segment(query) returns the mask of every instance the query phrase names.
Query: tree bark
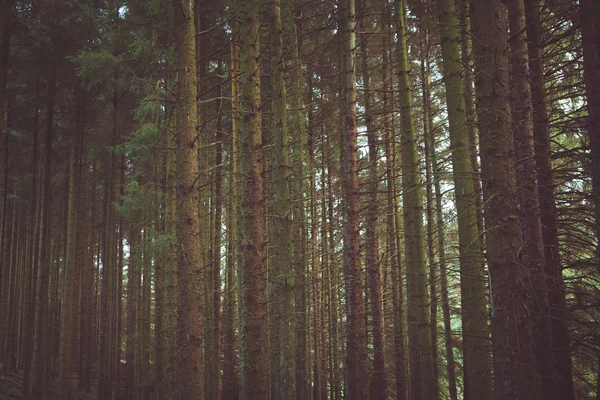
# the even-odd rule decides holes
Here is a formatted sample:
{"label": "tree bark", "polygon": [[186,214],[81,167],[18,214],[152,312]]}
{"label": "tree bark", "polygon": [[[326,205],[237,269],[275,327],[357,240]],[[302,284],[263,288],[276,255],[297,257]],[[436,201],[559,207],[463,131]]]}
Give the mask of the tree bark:
{"label": "tree bark", "polygon": [[73,343],[73,333],[74,315],[76,311],[75,298],[78,270],[76,259],[77,239],[77,210],[78,204],[77,179],[79,172],[78,154],[80,150],[75,143],[80,135],[81,123],[80,111],[77,111],[75,130],[72,137],[69,176],[68,215],[66,257],[64,277],[65,291],[63,295],[63,309],[61,316],[60,355],[59,363],[58,392],[57,400],[69,400],[71,396],[71,379]]}
{"label": "tree bark", "polygon": [[548,400],[556,398],[555,371],[554,365],[550,313],[547,294],[547,279],[545,269],[544,248],[541,225],[536,166],[535,161],[532,104],[527,47],[525,15],[523,0],[508,0],[511,56],[511,72],[512,84],[511,91],[513,126],[515,139],[517,188],[520,200],[520,218],[523,237],[523,263],[529,269],[530,289],[533,293],[529,306],[532,322],[535,348],[534,353],[537,369],[537,377],[538,391]]}
{"label": "tree bark", "polygon": [[360,247],[358,189],[357,109],[356,100],[356,66],[355,62],[356,30],[355,0],[345,0],[343,6],[345,29],[344,46],[345,104],[345,132],[343,132],[341,154],[342,184],[345,210],[344,217],[344,247],[343,251],[345,268],[346,302],[347,315],[346,364],[346,389],[347,397],[352,400],[366,398],[367,392],[365,363],[366,361],[364,309],[362,294],[362,286],[360,276]]}
{"label": "tree bark", "polygon": [[242,239],[241,250],[243,261],[241,280],[242,321],[241,340],[242,370],[242,397],[246,399],[266,399],[269,391],[267,379],[268,372],[267,353],[264,345],[267,339],[266,330],[266,289],[265,224],[263,212],[262,144],[259,59],[260,55],[259,36],[259,0],[251,0],[237,3],[240,20],[239,30],[240,50],[241,94],[241,113],[242,123],[240,135],[241,149],[240,174],[241,178],[241,227]]}
{"label": "tree bark", "polygon": [[290,187],[290,170],[288,148],[287,97],[284,76],[284,61],[281,18],[281,7],[280,0],[273,0],[271,6],[271,19],[270,28],[273,45],[272,63],[274,71],[272,77],[273,109],[273,125],[275,160],[274,172],[275,178],[275,202],[274,207],[277,220],[275,222],[276,256],[273,262],[279,263],[277,269],[279,274],[277,280],[279,297],[278,301],[279,313],[279,365],[277,365],[279,390],[278,397],[293,400],[296,394],[295,384],[295,363],[294,359],[295,335],[294,281],[292,235],[293,226]]}
{"label": "tree bark", "polygon": [[461,77],[461,72],[464,68],[460,59],[457,11],[453,0],[440,0],[437,5],[443,58],[443,78],[446,89],[447,104],[455,197],[457,207],[460,261],[461,291],[461,313],[463,338],[465,397],[476,399],[488,399],[492,397],[492,382],[491,367],[486,288],[486,278],[483,266],[478,227],[474,173],[470,157],[470,146],[464,87]]}
{"label": "tree bark", "polygon": [[537,170],[539,201],[544,249],[544,255],[547,278],[548,296],[550,311],[554,361],[557,374],[556,379],[557,393],[561,399],[570,400],[574,398],[571,355],[565,307],[565,296],[561,262],[559,250],[556,203],[554,193],[554,184],[553,173],[550,155],[550,131],[546,101],[545,84],[543,67],[539,11],[539,0],[525,0],[525,11],[526,15],[531,89],[533,112],[533,127],[535,158],[535,162]]}
{"label": "tree bark", "polygon": [[396,0],[396,27],[398,38],[398,48],[399,66],[398,73],[401,141],[402,176],[404,215],[405,257],[407,268],[408,314],[410,385],[410,395],[413,400],[435,398],[435,389],[429,315],[428,296],[426,285],[426,267],[424,250],[423,213],[420,174],[418,170],[418,158],[415,137],[408,63],[408,49],[405,20],[406,10],[404,1]]}
{"label": "tree bark", "polygon": [[178,271],[177,275],[178,285],[177,307],[178,313],[178,331],[177,386],[179,398],[183,400],[203,398],[203,383],[201,379],[203,366],[202,341],[202,282],[197,281],[201,273],[200,251],[198,237],[200,226],[198,204],[199,196],[196,182],[199,178],[197,158],[198,150],[198,142],[196,138],[197,119],[196,90],[196,55],[193,0],[181,0],[174,3],[174,22],[178,80],[177,85],[176,137],[177,165],[176,189],[177,193],[176,214],[177,256]]}
{"label": "tree bark", "polygon": [[485,3],[474,2],[475,45],[477,104],[482,165],[482,178],[485,209],[487,258],[491,282],[492,304],[492,340],[494,375],[494,399],[535,399],[538,395],[536,387],[534,358],[531,351],[532,343],[531,327],[526,294],[528,289],[527,273],[523,267],[521,250],[522,244],[515,173],[515,162],[510,105],[509,61],[507,44],[507,11],[505,1],[496,0]]}

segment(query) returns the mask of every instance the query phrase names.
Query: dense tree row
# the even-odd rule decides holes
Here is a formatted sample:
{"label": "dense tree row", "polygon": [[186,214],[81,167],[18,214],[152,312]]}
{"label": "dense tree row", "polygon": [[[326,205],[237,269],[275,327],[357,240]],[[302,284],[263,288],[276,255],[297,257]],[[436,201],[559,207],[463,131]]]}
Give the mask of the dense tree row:
{"label": "dense tree row", "polygon": [[599,399],[600,393],[600,7],[592,0],[434,0],[93,0],[0,0],[0,394],[25,399],[389,399]]}

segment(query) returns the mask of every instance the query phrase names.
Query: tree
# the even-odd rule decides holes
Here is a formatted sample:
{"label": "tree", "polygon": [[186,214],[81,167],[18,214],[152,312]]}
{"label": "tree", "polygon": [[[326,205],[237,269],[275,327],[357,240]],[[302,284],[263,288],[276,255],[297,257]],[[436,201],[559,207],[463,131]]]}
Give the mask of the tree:
{"label": "tree", "polygon": [[471,162],[465,96],[461,74],[463,68],[459,54],[458,20],[456,7],[453,0],[444,0],[437,2],[444,70],[443,77],[446,90],[453,173],[458,222],[461,277],[461,313],[463,334],[464,380],[466,396],[470,398],[490,399],[492,395],[492,383],[488,320],[486,301],[486,281],[485,272],[482,267],[482,254],[480,253],[474,175]]}
{"label": "tree", "polygon": [[196,87],[196,56],[193,0],[182,0],[174,4],[174,18],[175,40],[177,55],[177,75],[176,144],[177,154],[176,158],[177,178],[176,229],[178,246],[177,253],[177,273],[178,289],[177,300],[178,326],[177,388],[180,399],[197,399],[203,397],[204,383],[197,377],[202,376],[202,314],[201,291],[202,284],[198,279],[201,270],[200,253],[198,238],[200,226],[198,210],[198,189],[196,185],[199,173],[196,159],[198,148],[196,137],[197,118]]}
{"label": "tree", "polygon": [[260,71],[258,62],[260,55],[259,34],[259,0],[253,0],[235,4],[239,23],[240,63],[240,89],[241,99],[240,110],[242,122],[240,134],[241,154],[240,172],[241,180],[241,253],[243,261],[241,279],[241,295],[242,309],[241,322],[242,396],[251,399],[266,398],[268,390],[266,378],[267,366],[267,355],[264,345],[266,341],[266,293],[265,230],[261,195],[263,191],[262,166],[262,141],[260,99]]}
{"label": "tree", "polygon": [[395,4],[399,65],[398,75],[400,118],[403,202],[404,212],[405,259],[407,271],[409,348],[409,358],[411,393],[411,399],[430,399],[435,397],[434,391],[435,385],[433,381],[434,377],[431,339],[429,327],[428,298],[426,287],[426,269],[424,245],[422,193],[419,189],[421,176],[418,172],[418,158],[415,138],[408,64],[408,51],[406,33],[406,10],[404,2],[396,0]]}
{"label": "tree", "polygon": [[[515,173],[514,143],[512,133],[512,120],[510,111],[509,58],[505,44],[507,40],[507,11],[504,3],[500,1],[484,3],[474,3],[474,21],[477,106],[482,165],[482,176],[484,200],[484,217],[486,221],[486,251],[491,283],[492,325],[492,341],[494,376],[494,399],[533,399],[538,397],[535,375],[535,366],[532,353],[532,337],[526,297],[528,282],[526,271],[522,267],[522,244]],[[517,347],[523,350],[514,351]]]}
{"label": "tree", "polygon": [[362,294],[360,272],[360,260],[358,186],[357,116],[356,103],[356,65],[355,58],[356,36],[356,12],[354,0],[345,0],[342,9],[343,27],[345,91],[345,130],[342,134],[341,160],[342,170],[342,183],[345,209],[344,220],[344,253],[347,319],[346,370],[348,377],[345,390],[349,399],[358,399],[367,397],[364,365],[366,356],[364,346],[364,308]]}

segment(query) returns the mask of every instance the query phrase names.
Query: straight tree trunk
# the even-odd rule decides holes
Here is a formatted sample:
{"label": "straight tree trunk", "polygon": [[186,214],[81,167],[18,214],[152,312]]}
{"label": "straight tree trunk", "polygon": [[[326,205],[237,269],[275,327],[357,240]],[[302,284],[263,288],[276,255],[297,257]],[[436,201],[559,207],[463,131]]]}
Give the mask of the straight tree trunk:
{"label": "straight tree trunk", "polygon": [[[458,400],[455,366],[450,310],[448,291],[448,274],[446,262],[446,254],[444,234],[444,226],[441,185],[441,172],[437,160],[437,154],[435,150],[435,138],[431,137],[431,159],[433,171],[435,198],[436,216],[438,257],[440,274],[440,293],[442,304],[442,309],[444,328],[444,337],[446,361],[446,370],[450,400]],[[433,136],[433,130],[429,130],[429,134]],[[431,119],[428,123],[431,123]]]}
{"label": "straight tree trunk", "polygon": [[507,43],[507,11],[505,2],[496,0],[484,3],[475,2],[473,15],[475,31],[476,86],[482,166],[482,178],[485,209],[487,258],[491,282],[492,306],[492,339],[494,378],[494,399],[538,399],[535,375],[530,318],[526,296],[528,287],[527,274],[522,265],[522,234],[518,216],[518,202],[515,173],[515,162],[510,101],[509,62]]}
{"label": "straight tree trunk", "polygon": [[398,46],[399,68],[398,73],[401,139],[402,176],[404,217],[405,257],[407,268],[409,351],[410,381],[411,400],[435,399],[435,389],[431,340],[429,324],[428,296],[426,286],[426,267],[424,250],[423,213],[420,174],[418,170],[418,158],[415,139],[408,61],[408,50],[405,21],[406,10],[404,1],[396,0],[396,27],[398,38]]}
{"label": "straight tree trunk", "polygon": [[80,112],[77,111],[75,131],[72,138],[69,174],[68,215],[66,257],[64,277],[65,291],[63,295],[63,310],[61,315],[60,351],[58,385],[58,400],[69,400],[71,396],[71,379],[73,343],[74,339],[73,335],[74,315],[76,311],[75,298],[78,270],[76,259],[77,241],[77,178],[79,174],[78,150],[76,142],[80,134],[81,124]]}
{"label": "straight tree trunk", "polygon": [[177,175],[176,189],[177,193],[176,213],[177,249],[178,270],[177,275],[178,284],[177,307],[178,312],[177,347],[177,391],[181,400],[188,400],[203,398],[202,370],[203,366],[202,341],[202,282],[197,281],[202,269],[198,239],[200,227],[198,204],[198,188],[195,184],[199,174],[197,161],[198,145],[196,138],[197,117],[196,92],[196,55],[194,19],[194,5],[192,0],[181,0],[174,3],[174,23],[177,60],[177,119],[176,123]]}
{"label": "straight tree trunk", "polygon": [[[391,110],[393,101],[391,89],[393,85],[393,77],[391,72],[390,57],[387,52],[383,52],[383,69],[382,73],[385,141],[387,201],[386,229],[389,251],[391,275],[392,304],[393,315],[392,319],[393,327],[394,371],[396,394],[396,400],[405,400],[407,391],[404,337],[403,326],[404,317],[403,308],[403,297],[400,279],[401,273],[401,252],[398,248],[399,227],[396,222],[398,213],[396,201],[397,192],[396,185],[396,149],[395,136],[393,128],[393,116]],[[390,12],[389,5],[386,0],[382,18],[384,22],[385,35],[384,42],[386,48],[391,45]]]}
{"label": "straight tree trunk", "polygon": [[[40,88],[40,80],[38,79],[36,83],[35,108],[33,134],[32,157],[31,161],[32,169],[31,202],[31,207],[30,212],[33,217],[31,226],[32,242],[32,256],[30,260],[31,282],[30,280],[29,308],[27,314],[25,325],[25,339],[24,344],[25,352],[24,357],[23,398],[28,400],[31,387],[31,376],[34,340],[35,316],[35,307],[37,280],[38,269],[37,271],[39,251],[39,207],[38,184],[37,178],[38,176],[38,140],[39,118]],[[0,262],[2,259],[2,251],[0,245]],[[5,342],[1,340],[2,335],[0,332],[0,344]],[[0,288],[0,299],[3,294]],[[0,303],[0,310],[3,308]],[[0,265],[0,272],[2,268]]]}
{"label": "straight tree trunk", "polygon": [[[379,183],[378,162],[379,140],[373,116],[373,100],[368,58],[368,41],[364,40],[362,46],[362,73],[364,90],[365,123],[367,130],[367,135],[369,154],[368,174],[369,200],[366,219],[366,242],[367,284],[370,301],[370,310],[372,325],[374,354],[372,375],[369,384],[369,396],[374,399],[384,399],[386,395],[385,354],[385,340],[381,265],[379,246],[379,231],[378,226],[379,208],[378,199]],[[364,24],[365,29],[371,29],[374,27]]]}
{"label": "straight tree trunk", "polygon": [[292,152],[293,170],[292,168],[293,182],[291,194],[293,204],[294,236],[294,260],[295,336],[295,377],[296,399],[307,398],[307,384],[308,374],[306,370],[306,346],[307,340],[306,317],[306,287],[304,283],[306,267],[305,262],[306,234],[305,220],[304,181],[305,148],[308,138],[308,125],[306,109],[303,97],[304,84],[302,67],[300,57],[301,35],[301,13],[299,1],[294,0],[293,4],[295,17],[295,22],[293,26],[292,52],[294,65],[291,71],[292,88],[291,95],[292,108],[296,110],[293,115],[293,134],[290,138],[296,138],[295,142],[290,142]]}
{"label": "straight tree trunk", "polygon": [[37,287],[36,310],[36,321],[32,377],[32,390],[31,394],[33,398],[40,398],[45,389],[46,325],[46,305],[48,301],[48,271],[50,266],[48,225],[50,217],[51,205],[51,173],[52,142],[55,84],[56,67],[53,63],[48,81],[46,127],[45,140],[44,175],[42,194],[42,209],[40,218],[41,224],[40,230],[38,278]]}
{"label": "straight tree trunk", "polygon": [[[583,55],[584,81],[587,100],[588,116],[588,131],[590,150],[590,157],[592,173],[592,199],[595,209],[596,225],[596,237],[600,239],[600,53],[596,42],[597,36],[597,30],[600,28],[595,26],[595,17],[599,5],[592,0],[580,0],[580,7],[581,30],[583,45]],[[597,254],[596,261],[600,258]]]}
{"label": "straight tree trunk", "polygon": [[240,249],[239,220],[239,193],[238,189],[239,175],[239,63],[237,21],[233,19],[230,23],[232,28],[232,41],[230,46],[231,68],[232,121],[230,192],[232,193],[231,203],[228,212],[228,219],[229,249],[228,264],[226,268],[226,286],[224,328],[224,362],[222,384],[224,400],[235,399],[239,397],[239,381],[236,368],[238,361],[235,355],[235,351],[237,343],[235,331],[236,327],[236,309],[239,309],[238,295],[240,282],[236,278],[236,270],[239,270]]}
{"label": "straight tree trunk", "polygon": [[241,161],[240,165],[241,187],[241,230],[242,236],[241,253],[243,260],[241,279],[242,322],[241,337],[242,372],[242,399],[265,399],[268,394],[268,364],[267,353],[264,345],[267,339],[266,330],[266,292],[265,223],[263,213],[262,143],[259,59],[260,55],[259,34],[259,0],[251,0],[237,3],[240,12],[239,39],[240,43],[241,109],[242,124],[240,137],[241,147]]}
{"label": "straight tree trunk", "polygon": [[486,279],[480,246],[477,214],[474,172],[470,157],[469,135],[463,82],[461,78],[461,72],[464,68],[460,60],[457,10],[453,0],[440,0],[437,4],[443,59],[443,78],[446,90],[447,103],[455,198],[457,207],[459,240],[461,288],[461,309],[464,361],[464,380],[466,397],[476,399],[492,399],[492,383],[489,332],[486,289]]}
{"label": "straight tree trunk", "polygon": [[343,251],[345,268],[346,302],[346,390],[347,398],[352,400],[367,398],[365,332],[364,308],[360,275],[360,260],[359,205],[357,128],[356,79],[355,49],[356,45],[356,17],[354,0],[345,0],[343,6],[345,24],[344,31],[344,47],[345,103],[345,130],[342,134],[341,163],[342,175],[342,188],[345,209],[344,220],[344,247]]}
{"label": "straight tree trunk", "polygon": [[552,166],[550,156],[550,132],[545,95],[545,84],[543,67],[539,11],[539,0],[526,0],[525,5],[531,89],[533,112],[533,127],[535,158],[535,162],[537,170],[539,201],[544,249],[544,255],[548,286],[548,297],[550,310],[553,351],[553,356],[557,375],[556,377],[557,393],[560,399],[570,400],[574,398],[572,367],[567,319],[565,308],[565,296],[561,262],[559,250],[556,203],[554,193],[554,183]]}
{"label": "straight tree trunk", "polygon": [[294,352],[295,346],[294,281],[292,235],[293,231],[292,208],[290,189],[290,175],[287,112],[287,97],[284,76],[283,64],[284,60],[281,18],[281,7],[280,0],[273,0],[271,6],[271,17],[270,28],[273,45],[272,64],[274,70],[272,75],[273,109],[273,125],[275,160],[274,172],[275,178],[275,203],[274,207],[277,220],[275,222],[276,255],[273,262],[279,263],[277,269],[279,274],[276,278],[278,287],[279,327],[279,365],[277,365],[279,390],[278,397],[293,400],[296,394],[295,384],[295,367]]}
{"label": "straight tree trunk", "polygon": [[139,286],[140,286],[139,277],[139,268],[140,258],[138,254],[140,249],[139,230],[139,220],[135,216],[132,221],[128,239],[130,250],[128,264],[127,297],[127,324],[126,347],[126,353],[127,379],[125,389],[125,400],[135,400],[137,391],[136,383],[137,381],[137,368],[136,339],[137,335],[136,322]]}
{"label": "straight tree trunk", "polygon": [[[6,226],[8,190],[8,135],[5,126],[5,118],[7,98],[7,79],[10,49],[10,18],[12,11],[12,0],[2,0],[0,3],[0,168],[2,168],[2,181],[0,184],[2,204],[1,208],[0,237],[0,277],[1,287],[5,288],[5,282],[7,282],[7,274],[8,270],[4,262],[5,247],[6,243],[5,238]],[[8,310],[6,304],[8,300],[6,289],[0,289],[0,316],[4,322],[6,319]],[[7,334],[7,328],[6,324],[0,324],[0,360],[4,360],[4,345]]]}
{"label": "straight tree trunk", "polygon": [[530,82],[524,5],[523,0],[508,0],[511,56],[511,75],[512,81],[511,92],[513,125],[515,141],[517,188],[520,200],[520,218],[523,235],[523,264],[529,269],[530,289],[533,294],[529,306],[533,328],[534,352],[537,369],[537,379],[538,391],[546,400],[558,399],[556,390],[550,313],[547,294],[547,277],[545,269],[544,249],[537,181],[537,173],[534,155],[534,141],[531,86]]}

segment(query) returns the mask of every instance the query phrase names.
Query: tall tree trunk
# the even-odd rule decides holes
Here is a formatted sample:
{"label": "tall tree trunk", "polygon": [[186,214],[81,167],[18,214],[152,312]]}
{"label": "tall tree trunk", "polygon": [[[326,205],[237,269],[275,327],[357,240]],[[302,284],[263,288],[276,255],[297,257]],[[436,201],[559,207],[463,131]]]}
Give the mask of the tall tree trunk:
{"label": "tall tree trunk", "polygon": [[[580,0],[580,7],[581,31],[582,34],[583,48],[584,81],[587,100],[588,116],[588,131],[590,150],[590,157],[592,173],[592,199],[595,209],[596,225],[596,237],[600,239],[600,53],[596,42],[597,36],[597,31],[600,27],[595,27],[595,14],[600,6],[595,2],[591,0]],[[600,255],[597,254],[596,261],[600,260]]]}
{"label": "tall tree trunk", "polygon": [[241,251],[243,260],[241,285],[242,295],[242,314],[241,346],[243,377],[242,385],[242,397],[249,399],[267,398],[268,392],[267,374],[268,376],[267,353],[264,345],[266,341],[266,298],[265,223],[263,215],[262,143],[259,58],[260,54],[259,37],[259,0],[252,0],[237,4],[240,11],[239,39],[240,45],[241,99],[242,127],[240,136],[241,142],[241,158],[240,173],[242,178],[241,187],[241,226],[242,240]]}
{"label": "tall tree trunk", "polygon": [[[435,138],[431,129],[428,134],[432,135],[431,142],[431,158],[433,173],[435,197],[438,257],[440,276],[440,285],[444,331],[444,337],[446,361],[446,370],[450,400],[458,400],[453,344],[448,286],[448,272],[446,262],[446,254],[444,234],[444,226],[441,185],[441,172],[437,160],[437,153],[435,149]],[[431,123],[431,115],[428,123]]]}
{"label": "tall tree trunk", "polygon": [[239,60],[237,26],[237,22],[234,18],[230,23],[232,28],[232,41],[230,47],[231,67],[232,122],[230,191],[232,195],[231,202],[228,212],[228,219],[229,249],[228,264],[226,268],[226,286],[224,326],[224,354],[223,389],[223,400],[235,399],[239,397],[239,381],[236,368],[237,362],[235,351],[238,341],[235,333],[236,327],[236,312],[239,308],[238,295],[240,282],[237,278],[236,273],[241,268],[239,264],[240,257],[239,212],[239,134]]}
{"label": "tall tree trunk", "polygon": [[296,399],[306,399],[308,374],[306,370],[306,346],[307,340],[306,317],[306,287],[304,283],[306,268],[305,259],[306,237],[304,191],[304,177],[305,149],[308,138],[308,125],[306,109],[303,98],[303,74],[300,56],[301,36],[301,12],[298,0],[294,0],[293,4],[295,17],[293,28],[292,52],[294,65],[291,71],[292,88],[291,95],[292,108],[296,110],[293,115],[293,133],[291,137],[297,140],[291,143],[293,166],[293,180],[292,191],[294,230],[294,269],[295,279],[294,283],[295,313],[295,348],[294,352],[295,364],[295,371]]}
{"label": "tall tree trunk", "polygon": [[203,384],[201,378],[203,365],[202,342],[202,282],[197,281],[202,271],[198,235],[200,227],[198,204],[199,197],[198,189],[195,185],[199,175],[197,159],[198,145],[196,138],[197,116],[196,93],[196,55],[193,1],[181,0],[174,3],[174,23],[177,58],[177,107],[176,116],[177,182],[176,226],[178,247],[177,251],[178,269],[177,277],[178,285],[177,308],[178,312],[177,379],[178,393],[181,400],[203,398]]}
{"label": "tall tree trunk", "polygon": [[77,239],[77,209],[78,205],[77,192],[77,179],[79,172],[78,156],[80,151],[76,143],[81,133],[81,112],[77,110],[75,129],[72,139],[69,173],[68,212],[66,255],[64,278],[65,290],[63,294],[63,310],[61,315],[60,351],[58,385],[58,400],[69,400],[71,396],[71,379],[73,343],[74,339],[73,335],[74,315],[76,313],[75,294],[77,282],[78,266],[76,261]]}
{"label": "tall tree trunk", "polygon": [[128,240],[130,250],[128,264],[127,295],[127,324],[126,347],[126,353],[127,379],[125,389],[125,400],[135,400],[137,391],[136,383],[138,374],[137,369],[136,339],[137,335],[136,323],[139,286],[140,286],[139,277],[140,277],[139,270],[140,256],[138,255],[140,247],[139,218],[133,217],[131,223]]}
{"label": "tall tree trunk", "polygon": [[454,0],[440,0],[437,4],[443,59],[443,78],[446,88],[447,106],[452,157],[453,178],[455,187],[454,193],[457,206],[461,281],[461,313],[463,334],[465,395],[469,398],[478,399],[490,399],[492,395],[492,382],[486,289],[486,278],[479,243],[479,236],[474,175],[470,154],[468,123],[465,102],[465,95],[461,74],[464,67],[461,63],[459,48],[458,21]]}
{"label": "tall tree trunk", "polygon": [[412,104],[407,53],[408,49],[405,22],[405,3],[400,0],[396,0],[396,27],[398,38],[398,46],[399,68],[398,72],[401,138],[402,178],[404,215],[405,255],[407,270],[408,310],[409,338],[410,390],[412,400],[435,398],[435,389],[432,354],[432,346],[429,326],[428,303],[428,296],[426,288],[426,270],[423,237],[423,213],[420,174],[418,170],[418,161],[412,112]]}
{"label": "tall tree trunk", "polygon": [[48,81],[46,128],[45,141],[44,176],[42,194],[42,207],[40,219],[41,223],[40,232],[38,277],[36,305],[36,321],[32,377],[32,398],[40,398],[45,389],[46,327],[46,305],[48,301],[48,272],[50,265],[48,228],[51,209],[51,171],[52,141],[55,86],[55,80],[56,68],[52,59],[51,71]]}
{"label": "tall tree trunk", "polygon": [[515,142],[517,187],[520,200],[520,218],[523,235],[523,264],[529,269],[530,289],[534,294],[530,301],[529,307],[531,314],[535,348],[534,353],[536,363],[538,391],[544,398],[549,400],[557,398],[551,328],[547,291],[544,253],[537,181],[537,174],[534,153],[534,142],[532,104],[527,47],[525,15],[523,0],[508,0],[511,56],[511,75],[512,81],[511,92],[513,125]]}
{"label": "tall tree trunk", "polygon": [[[364,90],[365,123],[367,130],[367,136],[369,153],[368,176],[369,200],[366,219],[366,242],[367,284],[370,301],[370,309],[373,338],[373,344],[374,354],[372,375],[369,384],[369,396],[374,399],[384,399],[386,395],[385,354],[385,341],[382,285],[380,252],[379,247],[379,231],[378,227],[379,207],[378,199],[379,181],[378,162],[379,140],[373,115],[373,105],[371,81],[370,76],[368,55],[368,41],[364,40],[362,46],[362,74]],[[363,28],[372,30],[374,26],[365,24]]]}
{"label": "tall tree trunk", "polygon": [[[478,155],[477,125],[473,84],[472,55],[470,43],[472,35],[469,15],[470,7],[470,0],[458,0],[455,4],[455,8],[458,8],[459,18],[460,41],[462,70],[462,79],[464,87],[464,100],[467,123],[467,128],[469,144],[469,152],[473,174],[473,182],[474,188],[480,251],[482,255],[485,250],[483,211],[483,205],[480,170]],[[485,268],[485,259],[481,257],[482,268]]]}
{"label": "tall tree trunk", "polygon": [[565,296],[561,262],[559,250],[556,203],[554,193],[554,183],[552,166],[550,156],[550,130],[546,105],[544,76],[542,54],[539,9],[539,0],[526,0],[525,7],[528,44],[531,91],[533,110],[533,127],[535,158],[535,162],[537,170],[539,201],[544,249],[544,255],[548,286],[548,296],[550,311],[553,348],[553,356],[557,375],[556,380],[558,398],[569,400],[574,398],[572,367],[567,319],[565,307]]}
{"label": "tall tree trunk", "polygon": [[[0,275],[1,287],[5,289],[5,282],[7,282],[7,274],[8,270],[5,264],[4,259],[6,241],[5,240],[6,226],[8,190],[8,134],[5,128],[5,119],[7,96],[7,79],[10,49],[10,18],[12,11],[12,0],[2,0],[0,3],[0,168],[2,168],[2,179],[0,186],[2,203],[1,207],[0,236]],[[8,311],[6,304],[8,302],[7,291],[0,288],[0,316],[4,322]],[[4,345],[7,334],[7,328],[6,324],[1,324],[0,329],[0,360],[4,360]]]}
{"label": "tall tree trunk", "polygon": [[[31,162],[32,168],[31,201],[31,205],[30,212],[33,217],[31,226],[32,242],[30,265],[31,277],[30,283],[29,304],[25,325],[25,337],[24,344],[25,352],[24,357],[23,398],[28,400],[31,387],[30,382],[31,376],[34,340],[35,316],[35,307],[37,280],[38,274],[37,266],[39,253],[39,207],[38,184],[37,178],[38,176],[38,140],[39,118],[40,90],[40,80],[38,79],[36,83],[35,106],[33,133],[32,156]],[[2,259],[2,250],[0,245],[0,262]],[[0,332],[0,344],[4,343],[2,340],[2,335]],[[2,296],[2,292],[0,288],[0,296]],[[2,268],[0,265],[0,272]]]}
{"label": "tall tree trunk", "polygon": [[295,362],[294,358],[295,340],[294,285],[292,234],[293,226],[290,187],[290,169],[288,152],[287,99],[283,66],[284,62],[281,17],[281,7],[280,0],[273,0],[271,6],[271,20],[270,27],[273,45],[272,63],[274,69],[272,79],[273,105],[273,124],[275,159],[275,203],[274,207],[277,221],[275,222],[276,254],[274,262],[278,263],[279,276],[275,278],[278,286],[279,328],[279,364],[277,368],[279,375],[278,380],[280,392],[277,397],[293,400],[296,394],[295,383]]}
{"label": "tall tree trunk", "polygon": [[494,399],[536,399],[537,395],[532,345],[530,317],[527,309],[526,294],[528,287],[527,274],[522,265],[522,234],[518,216],[518,204],[515,173],[515,162],[510,101],[509,62],[507,43],[507,11],[505,2],[496,0],[484,3],[474,2],[475,47],[477,102],[482,165],[482,177],[485,208],[487,258],[491,282],[492,304],[492,340],[494,375]]}
{"label": "tall tree trunk", "polygon": [[354,400],[367,397],[366,366],[365,328],[364,309],[360,269],[360,258],[359,207],[357,128],[356,79],[355,49],[356,45],[356,17],[354,0],[345,0],[343,6],[345,24],[344,31],[344,47],[345,103],[345,130],[342,134],[341,160],[343,197],[345,211],[344,218],[344,247],[343,251],[345,268],[346,302],[347,315],[346,330],[346,392],[348,399]]}
{"label": "tall tree trunk", "polygon": [[[393,102],[393,77],[391,71],[389,52],[383,52],[383,69],[382,74],[385,140],[387,203],[386,227],[387,237],[386,241],[389,250],[391,277],[393,324],[394,371],[396,394],[396,400],[405,400],[407,391],[404,337],[403,327],[404,315],[403,309],[404,305],[401,284],[401,251],[397,247],[400,234],[397,222],[398,211],[396,198],[397,194],[396,181],[396,145],[393,124],[393,116],[391,109]],[[389,22],[390,7],[386,0],[382,18],[384,22],[385,35],[384,42],[386,48],[391,45],[390,37],[392,33]]]}

